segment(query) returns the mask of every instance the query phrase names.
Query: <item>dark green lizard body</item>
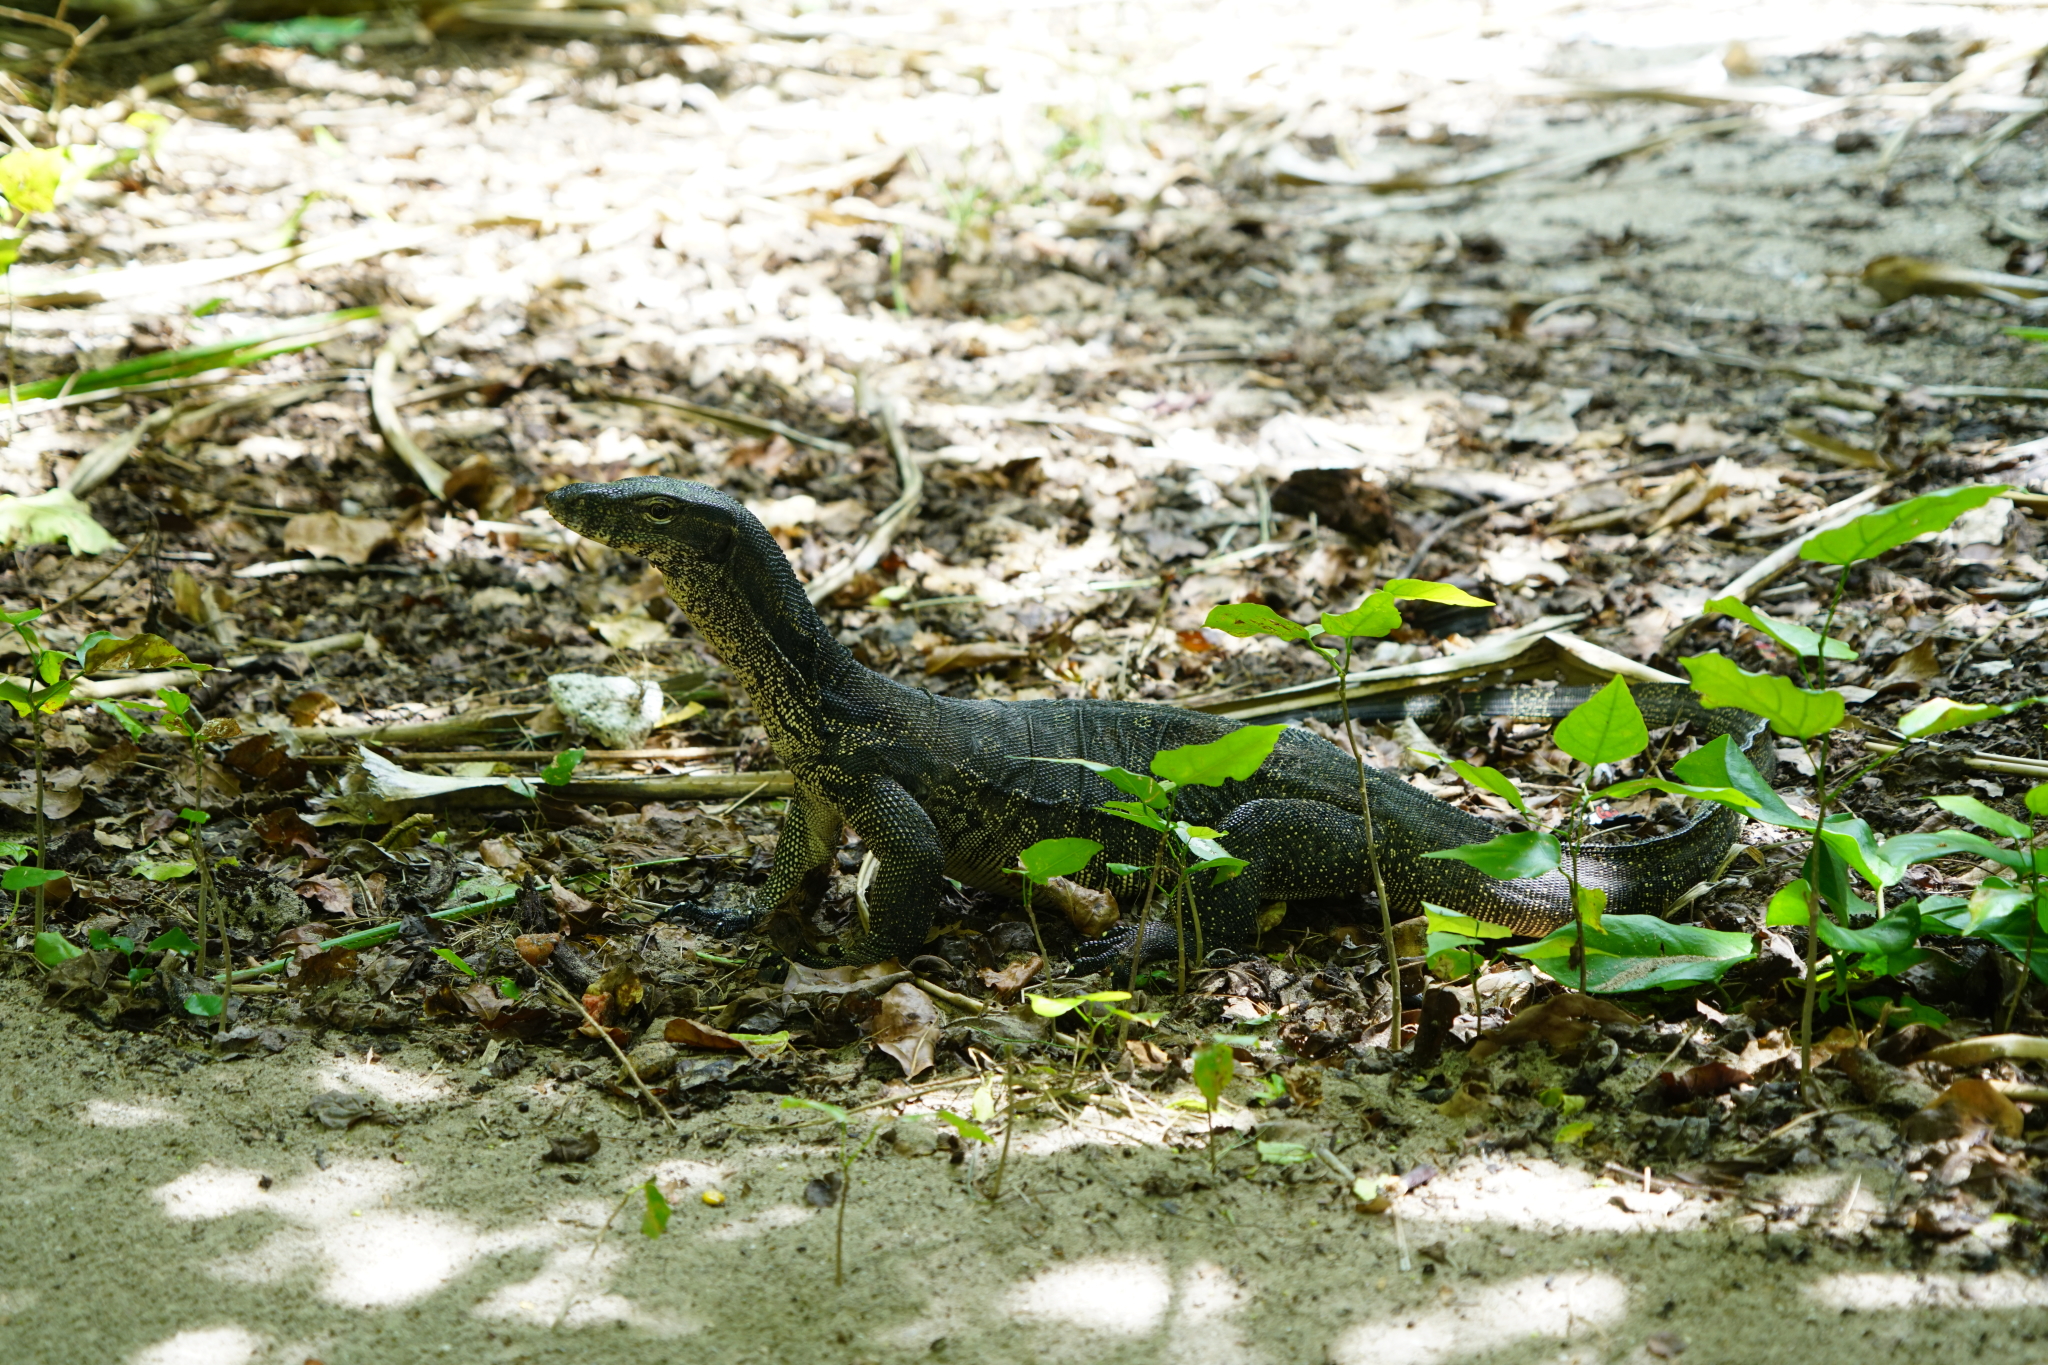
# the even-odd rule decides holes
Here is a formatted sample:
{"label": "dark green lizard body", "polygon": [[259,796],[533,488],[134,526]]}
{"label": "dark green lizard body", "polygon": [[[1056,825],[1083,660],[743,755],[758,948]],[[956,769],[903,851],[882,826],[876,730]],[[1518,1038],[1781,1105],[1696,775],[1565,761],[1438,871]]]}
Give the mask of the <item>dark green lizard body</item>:
{"label": "dark green lizard body", "polygon": [[[740,503],[707,486],[666,478],[634,478],[611,484],[572,484],[547,496],[549,511],[576,532],[651,560],[679,606],[745,687],[779,757],[794,776],[795,790],[754,919],[804,893],[808,878],[828,865],[848,824],[880,862],[867,896],[869,927],[846,942],[840,960],[854,964],[915,955],[924,946],[946,877],[985,889],[1014,892],[1018,851],[1043,838],[1084,836],[1104,845],[1105,856],[1075,880],[1110,890],[1125,908],[1140,903],[1144,879],[1110,877],[1102,863],[1151,864],[1158,836],[1096,808],[1122,793],[1079,765],[1034,760],[1084,758],[1145,773],[1156,751],[1213,740],[1242,722],[1169,706],[1089,700],[994,702],[937,697],[864,668],[825,628],[773,538]],[[1354,759],[1333,744],[1302,729],[1288,729],[1252,779],[1176,793],[1180,817],[1221,829],[1226,850],[1249,863],[1240,876],[1197,894],[1200,940],[1206,948],[1249,944],[1262,902],[1357,893],[1370,882]],[[1417,914],[1424,900],[1532,935],[1571,920],[1568,886],[1560,875],[1506,883],[1459,862],[1420,855],[1495,837],[1501,827],[1441,803],[1397,777],[1366,768],[1385,884],[1396,915]],[[1715,807],[1676,834],[1582,853],[1580,878],[1609,892],[1608,913],[1656,913],[1715,869],[1740,827],[1738,813]],[[1758,718],[1741,711],[1702,711],[1683,687],[1638,687],[1635,695],[1652,725],[1686,719],[1732,737],[1769,776],[1773,755]],[[1082,949],[1081,966],[1098,966],[1131,949],[1132,926]],[[1142,956],[1172,955],[1174,932],[1155,925]],[[1557,714],[1543,691],[1528,688],[1526,716]]]}

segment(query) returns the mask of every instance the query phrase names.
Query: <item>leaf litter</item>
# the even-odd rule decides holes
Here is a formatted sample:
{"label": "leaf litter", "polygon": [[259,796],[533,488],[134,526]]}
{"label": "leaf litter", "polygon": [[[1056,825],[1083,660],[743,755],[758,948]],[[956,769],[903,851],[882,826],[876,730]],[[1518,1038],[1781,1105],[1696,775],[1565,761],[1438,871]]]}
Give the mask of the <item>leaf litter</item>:
{"label": "leaf litter", "polygon": [[[1550,1231],[1598,1238],[1646,1303],[1668,1283],[1622,1237],[1670,1229],[1705,1268],[1761,1258],[1809,1267],[1783,1294],[1786,1321],[1910,1267],[1922,1298],[1992,1301],[2039,1266],[2041,1058],[2000,1038],[2001,962],[1980,939],[1944,938],[1820,1042],[1822,1101],[1799,1095],[1787,932],[1763,922],[1780,870],[1766,828],[1677,918],[1760,946],[1716,986],[1586,998],[1515,956],[1411,993],[1402,1022],[1433,1037],[1427,1066],[1393,1050],[1372,906],[1290,905],[1252,955],[1121,1003],[1153,1024],[1029,1008],[1113,984],[1047,976],[1100,904],[1043,917],[1051,957],[1011,901],[958,892],[923,955],[832,981],[663,919],[678,899],[733,903],[764,874],[787,781],[733,685],[640,566],[553,527],[537,498],[559,482],[665,472],[719,483],[760,512],[861,662],[950,696],[1118,698],[1226,707],[1321,675],[1295,651],[1202,628],[1210,605],[1251,601],[1303,620],[1393,576],[1442,577],[1498,605],[1416,610],[1358,666],[1451,675],[1519,629],[1573,640],[1535,675],[1585,680],[1588,649],[1665,672],[1708,639],[1752,670],[1785,659],[1778,640],[1702,610],[1725,595],[1791,622],[1817,616],[1829,576],[1773,552],[1880,498],[1983,481],[2017,490],[1865,569],[1832,627],[1858,654],[1832,672],[1872,735],[1932,695],[1998,705],[2037,691],[2048,473],[2033,317],[2037,131],[1999,131],[2039,82],[1995,11],[1779,44],[1723,38],[1713,63],[1625,72],[1549,19],[1506,25],[1552,55],[1542,71],[1450,84],[1374,52],[1447,53],[1417,11],[1285,48],[1306,7],[1254,42],[977,14],[947,33],[909,7],[649,16],[458,6],[433,25],[462,42],[414,50],[287,33],[166,36],[148,71],[87,60],[73,82],[119,91],[192,43],[170,83],[22,122],[29,137],[119,144],[137,106],[167,121],[146,161],[36,215],[12,289],[19,398],[0,459],[1,520],[20,529],[5,605],[45,607],[53,645],[147,628],[212,666],[193,702],[246,732],[190,764],[88,709],[47,730],[54,925],[86,950],[53,968],[14,959],[5,1046],[69,1061],[15,1094],[56,1114],[167,1096],[233,1168],[250,1145],[309,1191],[373,1158],[424,1170],[443,1147],[474,1154],[486,1176],[436,1175],[469,1219],[507,1226],[571,1186],[655,1188],[707,1217],[687,1255],[741,1296],[740,1246],[817,1275],[816,1206],[845,1201],[831,1127],[776,1106],[794,1094],[852,1110],[857,1219],[906,1238],[901,1269],[931,1291],[748,1338],[800,1357],[839,1330],[878,1352],[1117,1322],[1164,1350],[1205,1320],[1256,1359],[1290,1320],[1318,1340],[1301,1358],[1373,1359],[1352,1315],[1436,1311],[1431,1279],[1562,1269]],[[1858,806],[1885,832],[1938,827],[1934,795],[2007,803],[2039,764],[2036,720],[2021,712],[1921,754]],[[201,984],[170,953],[144,982],[126,950],[192,921],[192,875],[170,876],[180,808],[201,806],[236,964],[289,963],[237,986],[216,1024],[178,1008]],[[1543,727],[1464,718],[1431,748],[1516,773],[1538,824],[1567,766]],[[538,1287],[507,1330],[580,1323],[574,1292],[623,1321],[735,1333],[710,1302]],[[1504,816],[1389,726],[1354,725],[1356,743],[1430,793]],[[1000,1273],[967,1273],[917,1228],[963,1232],[996,1190]],[[860,914],[862,849],[843,848],[805,928],[830,935]],[[552,684],[580,673],[633,681],[630,715],[608,730]],[[1313,1283],[1380,1282],[1341,1313],[1274,1298],[1268,1256]],[[387,322],[262,356],[248,340],[376,304]],[[1586,1282],[1586,1319],[1673,1351],[1667,1324]],[[1215,1113],[1217,1172],[1193,1059],[1221,1036],[1235,1067]],[[1913,893],[1969,895],[1985,869],[1959,857],[1913,868]],[[1060,1262],[1124,1293],[1121,1318],[1052,1285]],[[1680,1336],[1741,1343],[1754,1326],[1688,1306]],[[189,1156],[129,1146],[162,1191],[193,1178]],[[1200,1265],[1166,1254],[1163,1228],[1204,1228]],[[35,1197],[57,1201],[83,1177],[50,1167]],[[997,1136],[920,1129],[941,1109]],[[1114,79],[1066,63],[1074,51],[1115,58]],[[859,1283],[898,1253],[860,1242]],[[1947,177],[1967,138],[1975,198]],[[71,474],[126,432],[77,493]]]}

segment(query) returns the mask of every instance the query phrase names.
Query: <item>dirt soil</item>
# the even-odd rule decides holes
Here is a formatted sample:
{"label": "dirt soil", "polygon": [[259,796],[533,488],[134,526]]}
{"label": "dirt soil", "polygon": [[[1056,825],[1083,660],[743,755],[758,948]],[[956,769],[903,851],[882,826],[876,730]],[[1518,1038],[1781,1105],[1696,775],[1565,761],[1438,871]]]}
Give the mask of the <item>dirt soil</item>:
{"label": "dirt soil", "polygon": [[[1941,1043],[2043,1023],[2017,963],[1978,939],[1929,939],[1927,960],[1862,988],[1898,1017],[1826,1013],[1814,1093],[1797,1084],[1798,935],[1763,919],[1794,867],[1771,828],[1676,917],[1757,936],[1759,954],[1713,986],[1589,1003],[1511,957],[1402,1001],[1421,1038],[1396,1053],[1371,901],[1289,906],[1251,955],[1141,980],[1136,1025],[1041,1019],[1018,998],[1125,984],[1047,975],[1018,905],[963,891],[913,963],[822,975],[674,918],[677,901],[735,902],[764,877],[785,786],[755,717],[642,564],[560,530],[537,503],[560,483],[659,472],[717,483],[754,506],[809,579],[845,565],[903,485],[890,419],[925,481],[913,518],[821,608],[865,664],[958,697],[1094,696],[1219,705],[1318,675],[1306,652],[1202,629],[1211,604],[1258,600],[1304,620],[1407,573],[1447,579],[1497,601],[1492,611],[1417,614],[1361,663],[1386,668],[1454,655],[1535,622],[1669,673],[1701,647],[1761,668],[1786,661],[1722,617],[1675,636],[1707,600],[1835,503],[2000,479],[2022,491],[1856,573],[1834,626],[1854,645],[1848,754],[1931,695],[2000,703],[2042,692],[2048,358],[2014,326],[2048,257],[2038,34],[2022,11],[1938,5],[905,4],[708,7],[607,36],[595,9],[369,34],[321,53],[222,35],[210,17],[88,50],[64,114],[45,115],[48,58],[8,44],[9,119],[38,143],[99,141],[140,155],[29,222],[17,293],[84,271],[183,266],[143,287],[50,287],[12,312],[14,383],[374,304],[306,350],[141,393],[25,400],[0,452],[0,492],[39,494],[123,432],[144,435],[88,502],[119,548],[17,550],[0,587],[59,646],[148,629],[215,668],[190,689],[201,715],[235,724],[205,757],[76,705],[49,728],[50,924],[84,955],[42,965],[20,903],[0,984],[0,1358],[213,1365],[428,1361],[1594,1362],[2045,1358],[2041,1064],[1923,1061]],[[1856,808],[1882,832],[1947,827],[1937,794],[2017,812],[2043,732],[2025,711],[1866,779]],[[183,809],[196,808],[238,967],[286,959],[201,1018],[191,964],[138,946],[201,925]],[[1428,742],[1515,771],[1553,819],[1570,767],[1540,727],[1473,720]],[[655,684],[653,729],[591,738],[548,682],[574,672]],[[1358,738],[1425,791],[1500,815],[1391,725]],[[1817,619],[1832,580],[1796,563],[1754,599],[1781,618]],[[8,839],[31,834],[30,729],[9,719]],[[861,850],[849,847],[808,929],[827,937],[853,916]],[[1219,1034],[1236,1068],[1211,1126],[1190,1063]],[[1914,895],[1967,894],[1987,869],[1964,857],[1915,869]],[[539,795],[469,783],[524,776],[573,743],[594,752]],[[850,1109],[851,1190],[834,1122],[790,1096]],[[1957,286],[1892,256],[2003,275]],[[382,943],[335,948],[338,935],[396,923]],[[395,459],[400,422],[435,467]],[[1052,968],[1077,934],[1051,916]]]}

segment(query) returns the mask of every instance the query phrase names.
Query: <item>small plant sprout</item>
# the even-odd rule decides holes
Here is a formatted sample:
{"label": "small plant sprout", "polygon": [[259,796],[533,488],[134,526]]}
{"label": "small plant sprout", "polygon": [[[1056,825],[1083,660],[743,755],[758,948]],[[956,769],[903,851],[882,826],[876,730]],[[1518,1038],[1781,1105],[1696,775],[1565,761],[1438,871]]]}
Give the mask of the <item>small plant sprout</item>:
{"label": "small plant sprout", "polygon": [[[1206,955],[1200,917],[1195,913],[1193,873],[1210,872],[1212,887],[1237,875],[1248,864],[1224,851],[1221,831],[1175,818],[1174,793],[1187,786],[1220,786],[1228,780],[1249,780],[1267,760],[1285,725],[1245,725],[1210,742],[1158,751],[1151,760],[1151,775],[1135,773],[1116,766],[1078,758],[1043,758],[1035,761],[1070,763],[1096,773],[1131,798],[1106,801],[1097,809],[1158,833],[1160,849],[1172,860],[1174,877],[1166,899],[1175,916],[1178,937],[1179,989],[1186,990],[1186,922],[1194,923],[1196,960]],[[1144,945],[1152,898],[1148,890],[1146,907],[1132,933],[1133,975]],[[1115,862],[1109,868],[1123,876],[1143,869]]]}
{"label": "small plant sprout", "polygon": [[570,782],[576,769],[585,759],[587,751],[579,747],[556,754],[540,771],[539,775],[543,783],[549,786],[562,786]]}
{"label": "small plant sprout", "polygon": [[1019,852],[1019,866],[1011,870],[1022,878],[1022,903],[1026,916],[1032,927],[1042,961],[1049,963],[1051,959],[1032,905],[1033,886],[1044,886],[1055,877],[1068,877],[1082,870],[1103,849],[1099,843],[1085,838],[1073,837],[1040,840]]}
{"label": "small plant sprout", "polygon": [[834,1197],[837,1208],[834,1257],[834,1285],[843,1285],[843,1252],[846,1206],[850,1199],[853,1164],[873,1139],[877,1128],[872,1128],[858,1148],[852,1146],[849,1138],[850,1112],[843,1107],[801,1097],[792,1096],[783,1098],[781,1107],[788,1109],[805,1109],[824,1115],[836,1125],[839,1135],[839,1169]]}
{"label": "small plant sprout", "polygon": [[[962,1141],[985,1145],[993,1145],[994,1140],[981,1124],[940,1108],[934,1115],[949,1125]],[[998,1173],[998,1185],[1000,1180],[1000,1167]],[[970,1186],[972,1181],[970,1173]]]}
{"label": "small plant sprout", "polygon": [[[1301,642],[1323,659],[1335,674],[1344,735],[1356,761],[1359,798],[1367,845],[1368,865],[1382,918],[1382,941],[1392,998],[1391,1047],[1400,1050],[1403,994],[1390,905],[1378,857],[1374,819],[1362,749],[1352,733],[1348,691],[1355,639],[1385,637],[1403,624],[1397,603],[1404,600],[1425,601],[1461,606],[1489,606],[1493,604],[1449,584],[1427,580],[1395,579],[1379,590],[1367,594],[1351,612],[1321,615],[1316,629],[1301,625],[1258,603],[1223,604],[1210,609],[1204,626],[1242,638],[1260,635]],[[1317,643],[1319,635],[1336,638],[1335,649]]]}
{"label": "small plant sprout", "polygon": [[1194,1054],[1191,1066],[1193,1080],[1203,1099],[1208,1120],[1208,1148],[1213,1176],[1217,1166],[1214,1119],[1222,1094],[1235,1074],[1235,1061],[1233,1049],[1223,1041],[1213,1041]]}
{"label": "small plant sprout", "polygon": [[1086,1023],[1088,1032],[1085,1044],[1078,1040],[1075,1045],[1074,1075],[1078,1076],[1079,1067],[1085,1056],[1093,1052],[1097,1033],[1105,1013],[1128,1023],[1134,1022],[1148,1026],[1155,1024],[1162,1015],[1158,1012],[1139,1014],[1117,1008],[1114,1002],[1132,999],[1131,991],[1103,990],[1072,997],[1050,997],[1024,992],[1033,1012],[1043,1018],[1056,1019],[1076,1010]]}
{"label": "small plant sprout", "polygon": [[641,1225],[641,1233],[650,1240],[659,1238],[666,1232],[672,1213],[671,1206],[660,1190],[656,1181],[649,1179],[641,1188],[644,1198],[644,1209]]}

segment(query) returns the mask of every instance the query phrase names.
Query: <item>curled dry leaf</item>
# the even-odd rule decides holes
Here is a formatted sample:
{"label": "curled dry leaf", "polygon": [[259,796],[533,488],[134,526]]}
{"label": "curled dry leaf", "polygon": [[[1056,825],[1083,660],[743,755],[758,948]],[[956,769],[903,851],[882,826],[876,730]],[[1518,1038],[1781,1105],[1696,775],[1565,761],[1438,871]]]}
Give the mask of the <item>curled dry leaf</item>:
{"label": "curled dry leaf", "polygon": [[955,645],[942,645],[931,650],[925,660],[925,673],[936,675],[1022,660],[1028,656],[1029,650],[1023,646],[1004,642],[982,641]]}
{"label": "curled dry leaf", "polygon": [[1971,1066],[1994,1060],[2048,1060],[2048,1038],[2019,1034],[1985,1035],[1944,1045],[1923,1053],[1921,1059],[1951,1066]]}
{"label": "curled dry leaf", "polygon": [[1063,877],[1055,877],[1033,892],[1035,900],[1059,910],[1084,939],[1099,938],[1120,920],[1120,909],[1113,895],[1105,890],[1095,890]]}
{"label": "curled dry leaf", "polygon": [[1472,1048],[1471,1055],[1476,1062],[1508,1046],[1539,1041],[1556,1054],[1579,1046],[1597,1023],[1639,1024],[1642,1020],[1608,1001],[1576,993],[1567,993],[1519,1011],[1505,1026],[1483,1036]]}
{"label": "curled dry leaf", "polygon": [[1044,959],[1033,953],[1000,969],[982,969],[980,975],[983,983],[995,992],[999,999],[1006,1001],[1014,1000],[1018,994],[1044,966]]}
{"label": "curled dry leaf", "polygon": [[1933,639],[1929,638],[1897,657],[1877,683],[1876,690],[1881,693],[1895,689],[1920,689],[1944,676]]}
{"label": "curled dry leaf", "polygon": [[913,985],[907,982],[897,985],[880,998],[880,1008],[864,1025],[868,1035],[878,1048],[896,1060],[902,1067],[906,1078],[914,1078],[934,1064],[935,1048],[943,1026],[943,1017],[930,997]]}
{"label": "curled dry leaf", "polygon": [[296,515],[287,522],[283,534],[284,549],[302,551],[314,557],[336,559],[351,565],[364,565],[380,549],[392,541],[393,529],[391,522],[376,518],[347,518],[334,513]]}
{"label": "curled dry leaf", "polygon": [[1655,1081],[1667,1103],[1678,1103],[1721,1095],[1752,1081],[1750,1074],[1726,1063],[1710,1062],[1689,1069],[1682,1073],[1661,1072]]}
{"label": "curled dry leaf", "polygon": [[777,1045],[766,1045],[748,1042],[702,1022],[682,1017],[668,1019],[660,1034],[664,1041],[678,1046],[731,1051],[743,1051],[750,1057],[763,1057],[773,1055],[782,1049]]}
{"label": "curled dry leaf", "polygon": [[1990,1134],[2013,1138],[2021,1136],[2024,1118],[2015,1104],[1987,1081],[1968,1078],[1954,1082],[1937,1097],[1934,1104],[1911,1115],[1901,1129],[1908,1142],[1923,1144],[1958,1139],[1973,1143]]}
{"label": "curled dry leaf", "polygon": [[522,959],[532,966],[538,967],[547,962],[559,945],[562,936],[551,934],[518,935],[514,940],[514,947]]}

